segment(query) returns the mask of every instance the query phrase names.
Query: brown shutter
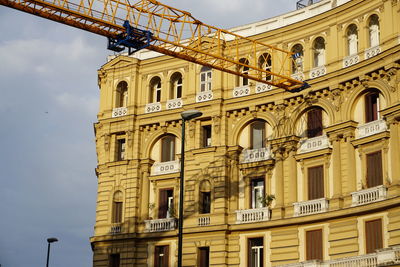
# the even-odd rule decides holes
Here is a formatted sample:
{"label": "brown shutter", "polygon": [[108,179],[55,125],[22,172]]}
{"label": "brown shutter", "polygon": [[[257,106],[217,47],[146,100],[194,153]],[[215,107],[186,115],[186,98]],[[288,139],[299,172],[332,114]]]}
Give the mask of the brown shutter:
{"label": "brown shutter", "polygon": [[307,137],[310,138],[322,135],[322,127],[323,129],[322,120],[322,111],[320,108],[316,108],[311,110],[307,113]]}
{"label": "brown shutter", "polygon": [[381,219],[376,219],[378,220],[374,220],[365,222],[366,242],[366,253],[374,253],[376,249],[378,249],[383,248],[382,229],[382,223]]}
{"label": "brown shutter", "polygon": [[308,168],[308,200],[323,198],[324,196],[324,183],[323,170],[324,172],[323,166],[316,166],[318,167],[314,167]]}
{"label": "brown shutter", "polygon": [[323,252],[322,233],[322,229],[318,229],[318,230],[307,231],[306,234],[306,260],[312,260],[316,259],[323,260]]}
{"label": "brown shutter", "polygon": [[365,122],[370,122],[378,119],[378,102],[379,94],[377,93],[370,93],[365,96]]}
{"label": "brown shutter", "polygon": [[113,202],[113,210],[112,223],[120,223],[122,220],[122,202]]}
{"label": "brown shutter", "polygon": [[199,267],[209,267],[209,247],[202,247],[200,248],[199,249]]}
{"label": "brown shutter", "polygon": [[373,187],[378,186],[383,184],[382,160],[381,151],[373,153],[371,153],[366,155],[367,171],[367,187]]}
{"label": "brown shutter", "polygon": [[159,191],[159,203],[158,218],[166,218],[168,207],[168,202],[167,204],[168,199],[167,190],[164,189]]}

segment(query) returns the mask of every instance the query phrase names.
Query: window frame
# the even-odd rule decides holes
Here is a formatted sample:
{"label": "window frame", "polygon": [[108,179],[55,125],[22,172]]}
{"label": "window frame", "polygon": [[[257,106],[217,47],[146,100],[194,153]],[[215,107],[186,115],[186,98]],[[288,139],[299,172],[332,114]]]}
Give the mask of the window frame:
{"label": "window frame", "polygon": [[[365,154],[366,166],[366,184],[367,188],[370,188],[378,186],[383,185],[383,164],[382,151],[380,150],[378,151],[377,151]],[[371,165],[372,162],[372,167]]]}
{"label": "window frame", "polygon": [[[261,191],[261,197],[264,197],[266,193],[265,186],[266,185],[265,181],[265,177],[255,177],[250,180],[250,209],[254,209],[263,208],[263,205],[261,200],[256,198],[258,194],[256,193]],[[255,185],[260,182],[262,182],[262,185]]]}
{"label": "window frame", "polygon": [[109,254],[108,261],[109,261],[108,264],[109,267],[119,267],[120,265],[120,253],[112,253],[114,254]]}
{"label": "window frame", "polygon": [[[154,248],[154,267],[168,267],[169,265],[169,245],[156,245]],[[161,257],[165,257],[160,261],[160,255],[163,254]],[[163,256],[167,255],[166,256],[166,257]]]}
{"label": "window frame", "polygon": [[[252,121],[249,126],[250,134],[250,147],[251,149],[255,149],[264,148],[266,144],[265,145],[266,133],[266,122],[262,120],[254,120],[256,121]],[[255,130],[261,130],[261,140],[256,140],[257,142],[256,141],[257,144],[261,143],[261,145],[255,145]],[[261,126],[262,123],[262,127],[259,128],[261,129],[257,129],[257,126]]]}
{"label": "window frame", "polygon": [[170,99],[178,99],[182,98],[183,82],[183,77],[181,73],[179,72],[175,72],[171,77]]}
{"label": "window frame", "polygon": [[[383,222],[382,218],[374,218],[376,219],[366,220],[364,221],[365,243],[365,252],[366,254],[373,253],[378,249],[384,248],[384,243]],[[379,222],[379,224],[374,226],[374,225],[371,224],[376,222]],[[375,243],[371,249],[371,243]],[[372,241],[371,239],[371,235],[373,235]],[[379,242],[373,242],[374,240]],[[378,226],[378,227],[375,228],[375,226]]]}
{"label": "window frame", "polygon": [[210,265],[210,247],[208,246],[204,246],[206,247],[199,247],[198,250],[198,258],[197,263],[198,261],[198,267],[209,267]]}
{"label": "window frame", "polygon": [[[200,90],[201,92],[212,91],[212,69],[208,67],[204,66],[201,68],[200,75]],[[204,80],[203,78],[204,76]]]}
{"label": "window frame", "polygon": [[[324,165],[318,165],[316,166],[311,166],[307,168],[307,200],[311,200],[323,198],[325,197],[325,180]],[[320,171],[321,175],[320,177],[314,177],[317,175],[316,171]],[[315,181],[315,182],[310,180],[312,179],[316,179],[314,180],[320,179],[320,181],[319,182]],[[314,184],[319,188],[313,188],[315,187],[311,185]],[[315,170],[315,173],[311,173],[314,172]]]}
{"label": "window frame", "polygon": [[321,136],[323,135],[323,127],[324,129],[323,122],[323,109],[321,108],[316,107],[309,109],[307,112],[307,130],[306,134],[307,138],[311,138]]}
{"label": "window frame", "polygon": [[[324,248],[323,229],[321,228],[317,229],[307,230],[305,232],[305,259],[306,261],[311,260],[321,260],[321,262],[324,258]],[[310,240],[311,238],[310,234],[314,234],[316,235],[312,236],[313,238],[318,237],[318,242],[316,245],[315,239]],[[320,249],[316,253],[315,249]]]}
{"label": "window frame", "polygon": [[[264,241],[264,237],[251,237],[253,238],[248,238],[247,243],[248,250],[247,251],[247,260],[248,264],[246,264],[250,267],[263,267],[265,259],[264,254],[264,246],[265,242]],[[253,248],[257,248],[256,249],[257,252],[254,254],[258,255],[257,260],[256,258],[257,262],[253,264],[252,260],[253,258]],[[252,244],[253,242],[255,243],[260,242],[260,240],[262,245]]]}
{"label": "window frame", "polygon": [[202,134],[201,147],[204,148],[211,147],[212,145],[212,126],[210,125],[203,125],[202,127],[201,125]]}
{"label": "window frame", "polygon": [[161,162],[165,162],[174,161],[176,157],[176,136],[172,135],[169,134],[162,137],[160,141],[161,143],[161,147],[160,151],[161,155],[160,156],[160,160]]}
{"label": "window frame", "polygon": [[116,140],[115,153],[115,161],[122,161],[126,159],[126,138],[121,136],[117,136]]}
{"label": "window frame", "polygon": [[157,192],[159,193],[158,200],[158,219],[163,219],[172,218],[176,214],[171,214],[171,206],[173,210],[175,210],[174,201],[174,188],[162,188]]}

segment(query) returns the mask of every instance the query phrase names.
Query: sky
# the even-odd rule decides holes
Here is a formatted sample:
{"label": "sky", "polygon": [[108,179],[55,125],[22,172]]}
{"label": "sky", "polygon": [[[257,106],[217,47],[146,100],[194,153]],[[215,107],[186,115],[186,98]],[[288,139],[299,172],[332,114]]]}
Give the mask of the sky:
{"label": "sky", "polygon": [[[95,219],[97,180],[94,170],[97,164],[93,126],[98,109],[99,91],[97,84],[97,71],[106,61],[106,56],[114,53],[106,49],[106,38],[5,7],[0,6],[0,221],[0,267],[27,267],[46,266],[47,237],[56,237],[59,241],[51,245],[50,267],[79,267],[92,266],[92,254],[89,239],[93,234]],[[190,12],[195,17],[205,23],[222,28],[228,28],[258,21],[291,11],[295,9],[296,0],[159,0],[163,3]]]}

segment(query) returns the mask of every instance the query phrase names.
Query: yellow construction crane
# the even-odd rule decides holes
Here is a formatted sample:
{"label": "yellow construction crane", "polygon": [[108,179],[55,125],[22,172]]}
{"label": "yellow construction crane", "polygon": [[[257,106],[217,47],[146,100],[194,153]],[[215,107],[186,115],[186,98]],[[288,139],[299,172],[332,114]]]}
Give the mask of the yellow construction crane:
{"label": "yellow construction crane", "polygon": [[[144,48],[233,74],[281,88],[290,91],[298,91],[308,87],[308,83],[291,78],[291,71],[295,54],[234,33],[205,24],[193,17],[190,13],[165,5],[154,0],[131,1],[127,0],[0,0],[0,4],[42,17],[108,37],[108,48],[121,53],[127,47],[130,53]],[[243,60],[245,54],[247,59]]]}

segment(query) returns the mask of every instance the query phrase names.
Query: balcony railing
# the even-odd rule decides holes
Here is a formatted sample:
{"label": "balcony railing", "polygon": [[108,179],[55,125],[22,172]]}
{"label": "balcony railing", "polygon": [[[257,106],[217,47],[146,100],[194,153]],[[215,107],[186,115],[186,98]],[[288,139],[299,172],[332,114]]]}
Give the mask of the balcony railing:
{"label": "balcony railing", "polygon": [[145,231],[148,232],[160,232],[174,230],[176,227],[176,218],[163,218],[165,219],[146,220],[145,221]]}
{"label": "balcony railing", "polygon": [[300,142],[301,144],[300,146],[299,153],[305,153],[322,149],[327,148],[331,145],[330,144],[328,137],[325,135],[321,135],[323,136],[319,136],[311,138],[306,139]]}
{"label": "balcony railing", "polygon": [[325,66],[321,66],[311,69],[310,73],[309,76],[310,74],[310,79],[312,79],[325,75],[327,73],[326,68]]}
{"label": "balcony railing", "polygon": [[380,53],[381,53],[381,49],[380,46],[376,46],[374,47],[373,47],[366,49],[364,55],[365,59],[368,59],[377,55]]}
{"label": "balcony railing", "polygon": [[197,104],[198,102],[202,102],[209,101],[213,99],[213,92],[211,90],[207,90],[209,91],[198,92],[196,96],[196,100]]}
{"label": "balcony railing", "polygon": [[270,214],[269,209],[270,208],[266,207],[265,208],[261,208],[244,210],[237,210],[236,213],[236,222],[237,224],[250,223],[256,222],[267,221],[270,219]]}
{"label": "balcony railing", "polygon": [[256,93],[260,93],[272,90],[273,88],[273,86],[269,84],[261,83],[256,83],[255,91]]}
{"label": "balcony railing", "polygon": [[210,218],[209,216],[205,216],[203,217],[199,217],[198,220],[198,226],[205,226],[210,225]]}
{"label": "balcony railing", "polygon": [[250,87],[248,86],[240,86],[242,87],[237,87],[233,89],[233,97],[239,97],[246,96],[250,94]]}
{"label": "balcony railing", "polygon": [[110,228],[110,234],[117,234],[122,232],[122,224],[120,223],[113,223]]}
{"label": "balcony railing", "polygon": [[289,264],[279,265],[279,267],[354,267],[365,267],[388,266],[392,266],[396,265],[400,263],[400,246],[395,246],[397,247],[386,248],[378,250],[374,253],[357,256],[335,259],[336,260],[323,261],[315,260]]}
{"label": "balcony railing", "polygon": [[161,111],[161,106],[160,102],[155,102],[157,103],[152,103],[146,104],[145,111],[145,113],[149,113]]}
{"label": "balcony railing", "polygon": [[387,188],[382,185],[375,187],[366,189],[351,193],[352,197],[352,206],[355,206],[362,205],[383,200],[387,199],[386,198]]}
{"label": "balcony railing", "polygon": [[291,75],[292,78],[300,81],[304,81],[305,80],[305,76],[303,72],[298,72]]}
{"label": "balcony railing", "polygon": [[269,148],[259,148],[257,149],[247,149],[243,150],[241,159],[241,163],[248,163],[261,161],[268,160],[272,158],[271,153]]}
{"label": "balcony railing", "polygon": [[383,120],[374,120],[376,121],[369,122],[364,124],[357,127],[357,132],[356,137],[357,139],[365,137],[379,133],[383,132],[387,130],[387,125],[385,121]]}
{"label": "balcony railing", "polygon": [[176,161],[160,162],[155,162],[153,166],[152,176],[153,175],[160,175],[172,173],[176,173],[180,171],[180,163],[177,159]]}
{"label": "balcony railing", "polygon": [[114,108],[112,112],[112,117],[115,118],[113,117],[118,117],[127,115],[127,108],[125,107],[121,107],[117,108]]}
{"label": "balcony railing", "polygon": [[360,61],[359,57],[360,56],[356,54],[354,55],[348,56],[343,59],[343,68],[345,68],[358,63]]}
{"label": "balcony railing", "polygon": [[306,201],[294,203],[294,217],[301,216],[309,215],[313,214],[320,213],[328,211],[328,200],[324,198],[319,198],[321,199],[318,199]]}
{"label": "balcony railing", "polygon": [[166,109],[168,110],[172,109],[181,108],[183,106],[183,102],[181,98],[179,98],[175,99],[167,100],[166,105]]}

